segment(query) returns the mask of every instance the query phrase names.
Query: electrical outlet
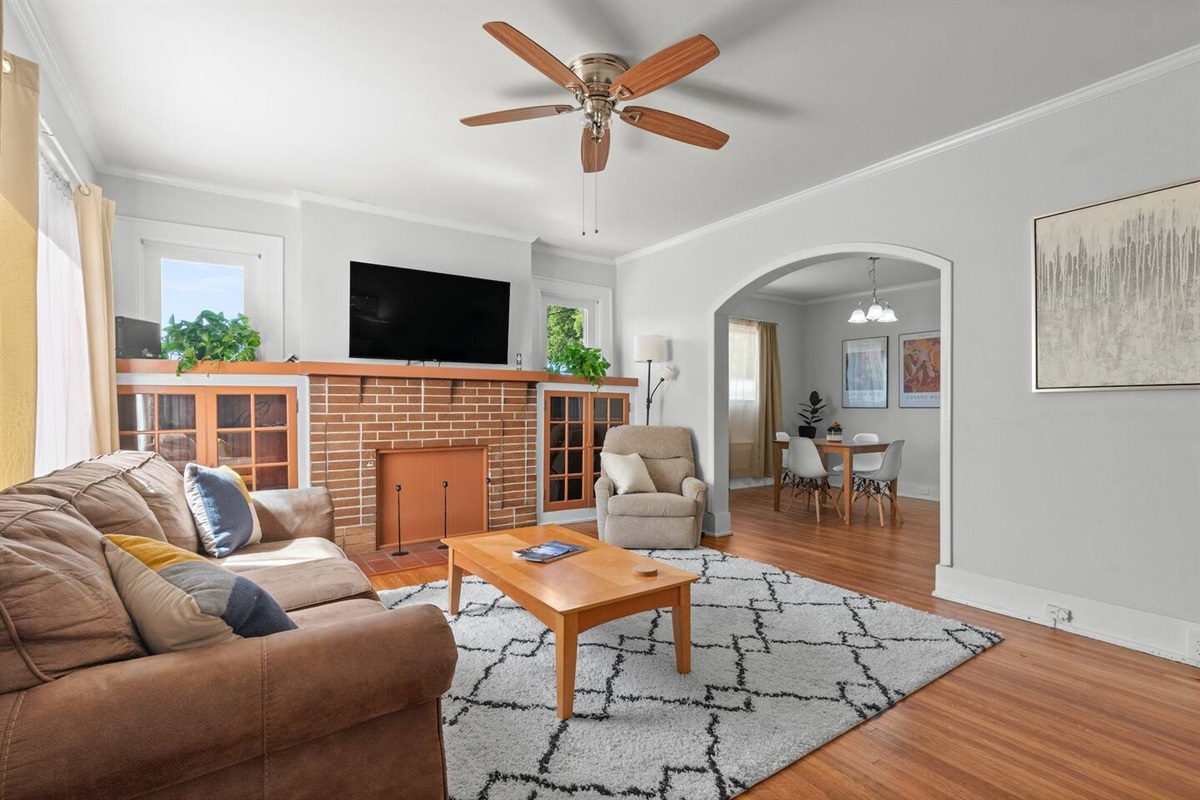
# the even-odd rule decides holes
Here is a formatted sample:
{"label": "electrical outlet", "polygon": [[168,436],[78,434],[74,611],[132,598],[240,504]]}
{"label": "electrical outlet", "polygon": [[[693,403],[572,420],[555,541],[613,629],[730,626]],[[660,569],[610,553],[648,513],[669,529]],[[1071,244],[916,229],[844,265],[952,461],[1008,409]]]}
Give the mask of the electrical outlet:
{"label": "electrical outlet", "polygon": [[1047,604],[1045,608],[1047,616],[1054,622],[1055,626],[1061,623],[1065,623],[1071,621],[1072,617],[1072,613],[1070,609],[1060,606],[1052,604]]}
{"label": "electrical outlet", "polygon": [[931,491],[930,487],[926,486],[918,487],[918,496],[931,496]]}
{"label": "electrical outlet", "polygon": [[1192,629],[1187,632],[1187,649],[1185,653],[1185,659],[1196,663],[1200,663],[1200,629]]}

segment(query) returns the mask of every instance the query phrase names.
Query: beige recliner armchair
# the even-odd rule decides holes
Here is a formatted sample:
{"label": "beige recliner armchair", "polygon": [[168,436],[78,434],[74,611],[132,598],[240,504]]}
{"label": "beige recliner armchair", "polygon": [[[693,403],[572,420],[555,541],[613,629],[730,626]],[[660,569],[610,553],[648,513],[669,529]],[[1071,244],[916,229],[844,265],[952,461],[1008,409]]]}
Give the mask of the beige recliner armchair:
{"label": "beige recliner armchair", "polygon": [[657,491],[616,495],[613,481],[603,471],[595,486],[598,531],[601,540],[626,548],[686,549],[698,546],[701,534],[701,525],[707,499],[708,485],[695,478],[695,466],[690,431],[684,427],[662,426],[621,426],[608,430],[602,452],[624,455],[635,453],[641,456]]}

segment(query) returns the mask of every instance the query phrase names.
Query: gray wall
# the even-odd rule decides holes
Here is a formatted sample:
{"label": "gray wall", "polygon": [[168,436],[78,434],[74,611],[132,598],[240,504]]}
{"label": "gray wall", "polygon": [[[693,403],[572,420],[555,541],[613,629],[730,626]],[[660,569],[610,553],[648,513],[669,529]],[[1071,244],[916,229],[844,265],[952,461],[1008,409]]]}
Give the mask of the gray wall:
{"label": "gray wall", "polygon": [[[890,301],[899,318],[896,324],[849,324],[846,319],[857,300],[840,299],[803,306],[804,384],[819,390],[828,403],[819,432],[821,436],[829,421],[835,418],[842,423],[846,439],[859,432],[877,433],[885,441],[905,439],[903,466],[898,489],[903,495],[939,497],[939,413],[937,409],[901,409],[898,402],[900,365],[899,334],[939,330],[939,286],[933,285],[906,290],[887,290],[879,293]],[[841,404],[841,340],[887,336],[889,341],[888,382],[888,407],[884,409],[842,409]]]}
{"label": "gray wall", "polygon": [[[1200,175],[1200,66],[1194,63],[875,174],[725,224],[676,245],[618,263],[618,365],[630,370],[633,335],[651,328],[670,336],[680,375],[671,397],[671,420],[697,431],[701,470],[716,484],[723,479],[714,473],[713,311],[751,275],[811,249],[851,242],[882,242],[912,247],[954,262],[953,562],[958,569],[1185,620],[1200,621],[1200,492],[1200,394],[1192,390],[1037,394],[1031,391],[1032,218]],[[727,498],[718,490],[710,495],[713,511],[727,512]],[[1148,421],[1163,435],[1145,436]]]}

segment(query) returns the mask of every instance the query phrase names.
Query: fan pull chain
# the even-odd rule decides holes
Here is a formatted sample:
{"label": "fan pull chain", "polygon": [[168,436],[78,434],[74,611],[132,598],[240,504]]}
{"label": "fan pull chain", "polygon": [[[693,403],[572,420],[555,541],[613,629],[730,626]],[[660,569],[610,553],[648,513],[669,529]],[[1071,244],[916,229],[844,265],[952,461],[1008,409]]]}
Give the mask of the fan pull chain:
{"label": "fan pull chain", "polygon": [[581,236],[586,236],[586,173],[581,172]]}
{"label": "fan pull chain", "polygon": [[598,235],[598,188],[600,173],[596,172],[593,179],[594,181],[594,233]]}

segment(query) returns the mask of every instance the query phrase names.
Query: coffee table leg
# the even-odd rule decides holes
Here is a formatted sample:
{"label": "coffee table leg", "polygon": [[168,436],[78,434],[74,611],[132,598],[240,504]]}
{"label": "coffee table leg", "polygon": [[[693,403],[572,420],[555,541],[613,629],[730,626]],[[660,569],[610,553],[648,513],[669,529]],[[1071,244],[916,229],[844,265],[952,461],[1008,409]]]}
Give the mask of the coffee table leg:
{"label": "coffee table leg", "polygon": [[574,615],[560,616],[555,627],[557,694],[558,718],[565,720],[573,717],[573,704],[575,685],[578,638],[578,617]]}
{"label": "coffee table leg", "polygon": [[690,584],[684,584],[678,588],[678,596],[676,604],[672,608],[673,632],[677,671],[682,674],[690,673]]}
{"label": "coffee table leg", "polygon": [[451,548],[448,553],[448,610],[451,615],[457,615],[459,611],[461,580],[463,575],[463,571],[461,567],[456,566],[454,550]]}

